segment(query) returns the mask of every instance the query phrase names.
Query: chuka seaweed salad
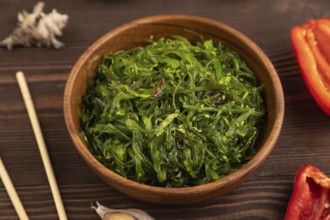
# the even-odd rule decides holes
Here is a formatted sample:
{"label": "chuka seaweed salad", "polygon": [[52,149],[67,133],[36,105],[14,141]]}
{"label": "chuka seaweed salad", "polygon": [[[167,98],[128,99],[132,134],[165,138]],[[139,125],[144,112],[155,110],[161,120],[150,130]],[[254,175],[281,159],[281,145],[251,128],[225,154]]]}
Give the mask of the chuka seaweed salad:
{"label": "chuka seaweed salad", "polygon": [[220,43],[216,45],[210,40],[202,40],[192,45],[187,39],[180,36],[174,36],[166,38],[162,38],[145,47],[138,47],[128,50],[105,55],[88,84],[87,91],[83,97],[80,116],[82,130],[81,134],[93,155],[107,167],[124,177],[144,184],[168,187],[178,187],[193,186],[208,183],[219,179],[237,170],[256,153],[252,146],[265,112],[265,108],[261,95],[262,87],[257,85],[255,76],[245,62],[233,51]]}

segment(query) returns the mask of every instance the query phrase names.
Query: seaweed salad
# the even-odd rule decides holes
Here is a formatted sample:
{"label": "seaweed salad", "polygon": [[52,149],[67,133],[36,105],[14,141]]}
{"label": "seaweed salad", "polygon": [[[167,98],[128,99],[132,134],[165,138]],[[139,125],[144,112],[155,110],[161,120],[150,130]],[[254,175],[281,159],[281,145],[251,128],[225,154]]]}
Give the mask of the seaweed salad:
{"label": "seaweed salad", "polygon": [[93,155],[108,168],[126,178],[144,184],[167,187],[184,187],[205,184],[219,179],[233,172],[238,169],[254,156],[255,150],[253,144],[265,113],[265,109],[261,94],[263,87],[257,84],[255,75],[237,53],[220,43],[216,44],[211,40],[202,40],[193,44],[183,37],[179,36],[171,36],[153,40],[149,45],[105,55],[88,83],[87,89],[82,99],[80,121],[82,130],[81,134]]}

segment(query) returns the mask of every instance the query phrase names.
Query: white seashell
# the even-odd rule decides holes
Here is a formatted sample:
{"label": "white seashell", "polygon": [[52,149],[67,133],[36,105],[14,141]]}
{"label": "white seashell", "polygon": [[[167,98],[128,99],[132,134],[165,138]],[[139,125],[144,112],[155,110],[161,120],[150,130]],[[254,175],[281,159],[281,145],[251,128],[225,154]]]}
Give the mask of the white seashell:
{"label": "white seashell", "polygon": [[10,34],[7,38],[0,42],[0,46],[6,46],[8,50],[11,50],[13,46],[18,45],[29,47],[33,45],[40,47],[42,46],[51,47],[58,49],[64,46],[64,44],[56,39],[56,36],[62,36],[62,30],[66,25],[68,21],[68,15],[58,13],[56,9],[53,9],[52,12],[47,14],[43,13],[43,9],[45,5],[43,2],[38,2],[35,6],[32,13],[29,13],[24,10],[17,15],[18,23],[12,34]]}

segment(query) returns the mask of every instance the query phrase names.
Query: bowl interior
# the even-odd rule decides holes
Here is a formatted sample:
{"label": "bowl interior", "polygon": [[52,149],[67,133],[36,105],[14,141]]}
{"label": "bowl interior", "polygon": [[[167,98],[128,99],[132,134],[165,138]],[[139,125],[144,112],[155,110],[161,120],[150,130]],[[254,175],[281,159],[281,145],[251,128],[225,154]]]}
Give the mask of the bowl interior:
{"label": "bowl interior", "polygon": [[[110,53],[148,44],[148,39],[152,36],[156,39],[164,36],[175,35],[180,35],[186,37],[193,43],[201,38],[196,33],[203,35],[205,39],[213,39],[214,42],[220,42],[235,51],[245,60],[256,75],[260,84],[264,85],[263,95],[266,107],[266,118],[264,123],[255,143],[257,154],[253,159],[236,172],[214,183],[206,184],[207,186],[188,187],[201,192],[206,190],[209,197],[213,189],[226,188],[222,191],[227,191],[233,187],[223,187],[228,183],[233,186],[248,176],[259,167],[271,151],[275,144],[281,128],[284,112],[282,88],[276,72],[270,61],[258,47],[246,37],[237,31],[225,25],[215,21],[203,18],[189,16],[167,15],[140,19],[124,25],[110,32],[101,38],[90,47],[85,52],[77,62],[72,70],[66,86],[64,98],[64,105],[65,117],[68,129],[75,145],[78,151],[91,167],[105,180],[109,182],[109,178],[114,178],[122,184],[110,183],[115,188],[125,192],[124,188],[137,187],[144,190],[150,190],[157,194],[153,202],[159,202],[160,195],[170,192],[181,196],[187,192],[180,189],[174,192],[173,189],[154,189],[159,187],[147,186],[130,181],[123,178],[109,170],[97,161],[90,153],[79,135],[80,128],[79,115],[81,99],[86,89],[88,77],[93,74],[103,55],[110,52]],[[133,195],[126,193],[137,198],[148,201],[153,200],[150,196],[141,198],[141,195]],[[206,199],[197,192],[195,200],[199,200]]]}

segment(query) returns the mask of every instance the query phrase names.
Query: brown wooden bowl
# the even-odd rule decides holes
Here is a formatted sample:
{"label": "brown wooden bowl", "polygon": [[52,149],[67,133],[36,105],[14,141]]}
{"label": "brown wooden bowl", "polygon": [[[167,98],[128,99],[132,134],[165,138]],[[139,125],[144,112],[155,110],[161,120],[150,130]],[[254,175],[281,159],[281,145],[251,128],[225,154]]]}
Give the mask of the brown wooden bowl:
{"label": "brown wooden bowl", "polygon": [[[217,21],[199,17],[179,15],[162,15],[143,18],[127,23],[107,33],[85,51],[73,67],[67,82],[64,95],[64,113],[67,127],[74,144],[80,155],[99,176],[111,186],[121,192],[138,199],[149,202],[161,204],[184,204],[202,201],[230,191],[254,172],[264,161],[274,147],[280,133],[284,115],[284,101],[282,87],[278,76],[271,62],[259,47],[241,33]],[[106,167],[95,158],[88,149],[79,134],[81,130],[79,120],[79,114],[82,96],[85,92],[88,78],[93,74],[103,55],[107,53],[139,46],[146,44],[146,40],[152,35],[156,38],[175,34],[183,36],[194,42],[200,38],[187,29],[199,32],[207,39],[211,38],[215,42],[221,42],[237,52],[248,64],[255,73],[260,83],[264,85],[263,95],[266,106],[266,118],[254,146],[257,151],[256,155],[247,163],[235,172],[219,180],[204,185],[181,188],[167,188],[145,185],[127,179],[117,174]]]}

